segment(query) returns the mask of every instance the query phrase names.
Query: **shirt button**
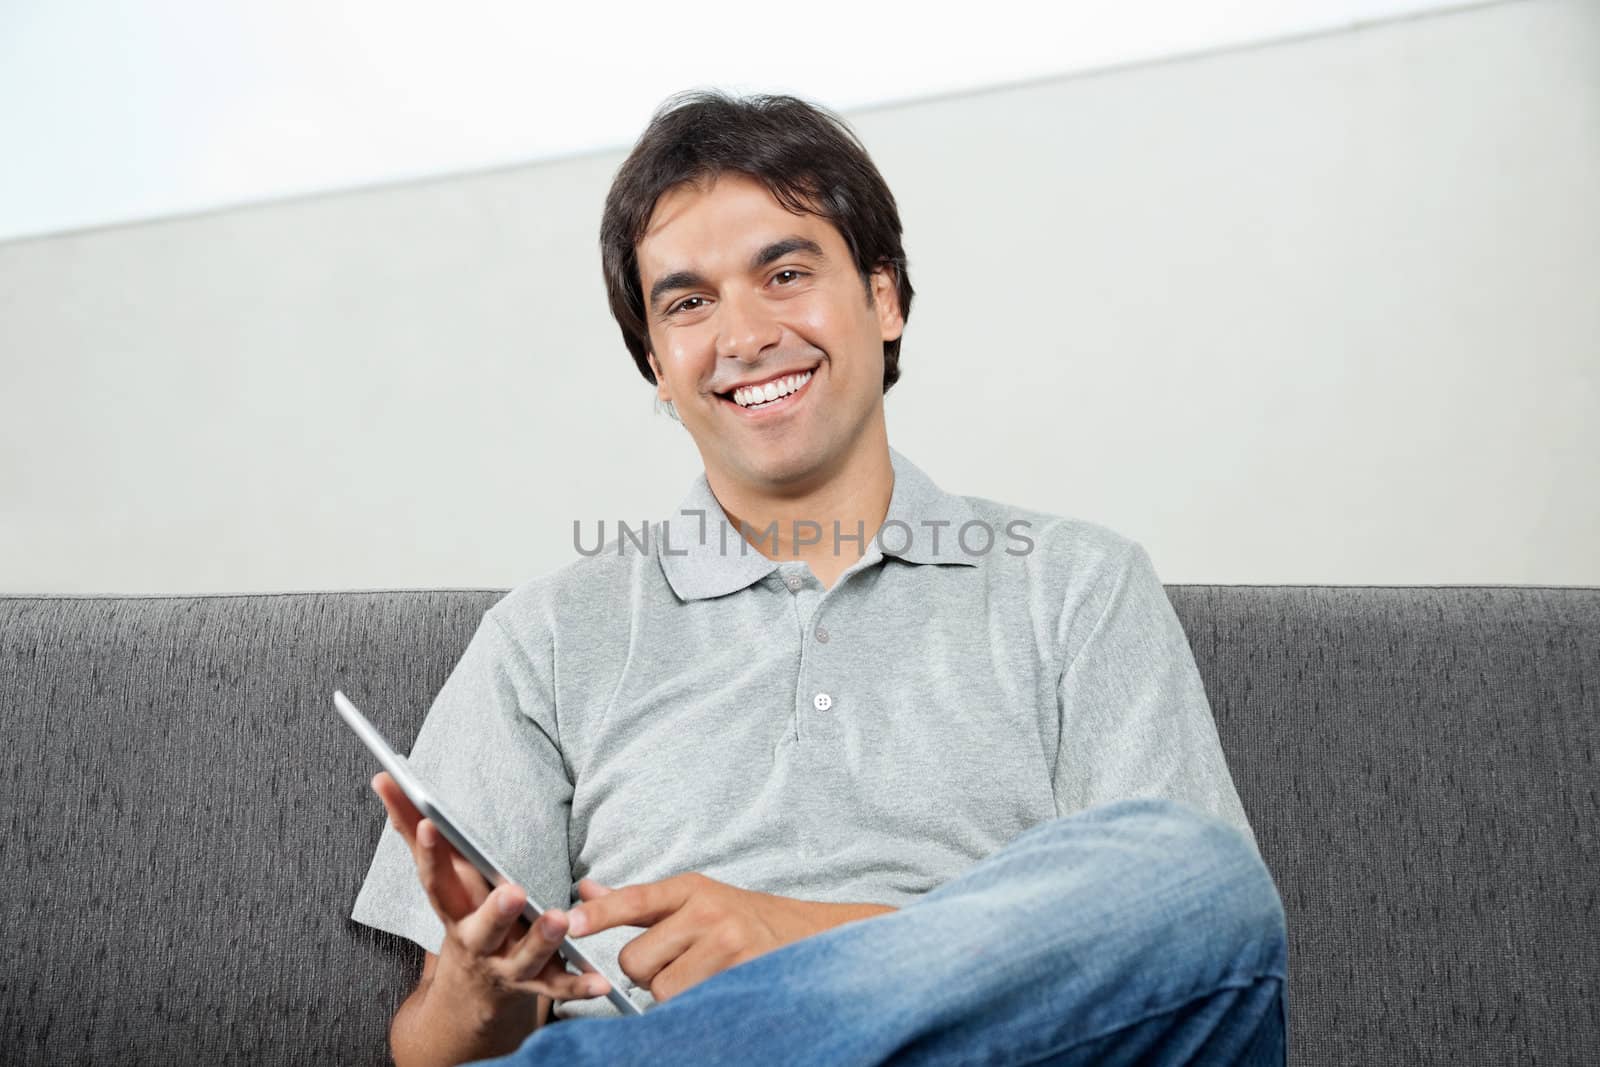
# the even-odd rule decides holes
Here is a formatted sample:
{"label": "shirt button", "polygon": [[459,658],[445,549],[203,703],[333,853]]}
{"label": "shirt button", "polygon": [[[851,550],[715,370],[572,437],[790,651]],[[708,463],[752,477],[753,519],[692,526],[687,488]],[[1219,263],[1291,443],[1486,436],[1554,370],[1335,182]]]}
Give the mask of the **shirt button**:
{"label": "shirt button", "polygon": [[804,581],[797,575],[788,575],[784,580],[786,586],[792,592],[798,591],[801,587]]}
{"label": "shirt button", "polygon": [[815,633],[816,639],[819,643],[827,643],[829,640],[829,633],[826,627],[818,625]]}
{"label": "shirt button", "polygon": [[820,711],[826,711],[832,706],[833,700],[831,696],[824,691],[815,695],[813,703],[815,708]]}

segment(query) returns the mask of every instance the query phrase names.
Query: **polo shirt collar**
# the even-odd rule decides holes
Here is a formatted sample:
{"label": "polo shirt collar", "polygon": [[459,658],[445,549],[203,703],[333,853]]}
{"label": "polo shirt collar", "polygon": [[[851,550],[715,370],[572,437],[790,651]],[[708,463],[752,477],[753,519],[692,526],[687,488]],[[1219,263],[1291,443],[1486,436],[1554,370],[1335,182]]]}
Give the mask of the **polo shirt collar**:
{"label": "polo shirt collar", "polygon": [[[777,570],[779,564],[742,539],[715,497],[703,471],[696,478],[673,516],[667,522],[666,538],[657,533],[657,554],[667,581],[681,600],[709,599],[743,589]],[[867,540],[864,556],[874,563],[881,556],[892,556],[910,563],[977,566],[979,560],[959,547],[958,530],[976,516],[964,498],[944,492],[921,470],[891,446],[889,450],[894,479],[890,503],[880,535]]]}
{"label": "polo shirt collar", "polygon": [[[962,550],[958,541],[958,532],[963,524],[977,517],[964,497],[944,492],[925,473],[891,447],[889,455],[896,475],[882,535],[869,544],[869,551],[881,542],[884,554],[917,564],[954,564],[978,566],[978,558]],[[889,525],[895,521],[905,524],[903,528]]]}

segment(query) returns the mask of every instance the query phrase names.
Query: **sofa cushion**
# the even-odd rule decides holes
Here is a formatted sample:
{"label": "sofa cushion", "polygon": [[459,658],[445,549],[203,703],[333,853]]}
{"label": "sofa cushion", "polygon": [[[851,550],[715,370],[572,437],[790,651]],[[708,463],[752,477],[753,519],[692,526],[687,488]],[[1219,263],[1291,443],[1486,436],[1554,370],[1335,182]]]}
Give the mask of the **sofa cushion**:
{"label": "sofa cushion", "polygon": [[[383,811],[366,784],[378,767],[331,710],[330,692],[343,688],[402,751],[498,590],[438,590],[181,597],[0,597],[0,802],[0,901],[8,942],[0,972],[0,1041],[7,1063],[387,1063],[386,1027],[420,972],[420,948],[347,919],[382,825]],[[1283,897],[1290,928],[1290,1042],[1293,1063],[1577,1062],[1600,1044],[1595,870],[1600,869],[1595,757],[1600,729],[1600,588],[1168,586],[1204,679],[1237,788]]]}

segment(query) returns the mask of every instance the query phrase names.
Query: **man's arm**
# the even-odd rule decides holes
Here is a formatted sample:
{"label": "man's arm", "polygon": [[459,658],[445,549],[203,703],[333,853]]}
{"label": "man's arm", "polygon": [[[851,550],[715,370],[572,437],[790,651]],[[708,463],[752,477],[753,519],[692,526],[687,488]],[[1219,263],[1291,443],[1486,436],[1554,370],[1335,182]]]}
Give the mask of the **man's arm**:
{"label": "man's arm", "polygon": [[867,903],[842,903],[802,902],[798,902],[809,906],[816,918],[818,932],[849,922],[897,911],[896,907]]}
{"label": "man's arm", "polygon": [[649,927],[646,932],[630,940],[618,955],[618,965],[637,986],[648,989],[659,1004],[735,965],[844,924],[895,911],[895,907],[870,903],[834,903],[811,901],[740,888],[697,872],[688,872],[657,881],[612,888],[587,878],[578,883],[583,902],[567,913],[569,933],[582,937],[620,926]]}
{"label": "man's arm", "polygon": [[516,1050],[533,1030],[547,1021],[551,1004],[550,998],[540,994],[531,1019],[525,1004],[506,1003],[498,1012],[466,1011],[444,991],[436,990],[432,984],[439,956],[426,952],[423,971],[418,986],[398,1010],[391,1025],[389,1036],[392,1056],[397,1067],[446,1067],[504,1055]]}
{"label": "man's arm", "polygon": [[[391,1054],[397,1067],[447,1067],[508,1054],[518,1049],[532,1031],[553,1021],[551,998],[539,993],[530,1026],[526,1007],[508,1003],[496,1017],[463,1026],[463,1012],[446,994],[431,995],[439,957],[427,951],[418,986],[397,1011],[390,1029]],[[849,922],[899,910],[891,906],[865,903],[830,903],[794,900],[794,904],[804,909],[820,931]]]}
{"label": "man's arm", "polygon": [[[554,692],[546,629],[533,624],[518,631],[533,647],[523,648],[492,611],[488,611],[424,721],[408,759],[415,771],[450,800],[452,814],[496,845],[497,857],[534,899],[565,900],[570,890],[567,813],[572,789],[555,735]],[[436,1021],[450,999],[436,982],[452,977],[435,969],[451,970],[452,954],[437,955],[446,927],[420,880],[417,851],[391,813],[351,916],[358,922],[400,935],[428,949],[419,983],[391,1022],[390,1038],[398,1063],[455,1063],[488,1056],[457,1055],[463,1049],[505,1034],[504,1028],[481,1019],[470,1027],[459,1020],[482,1015],[482,1010],[457,1005]],[[548,988],[542,996],[524,987],[521,1001],[504,1005],[521,1040],[554,1014],[551,1006],[540,1002],[564,993]],[[467,869],[463,875],[475,883],[482,877]],[[529,928],[519,917],[517,937]],[[550,980],[562,982],[559,966]]]}
{"label": "man's arm", "polygon": [[370,783],[387,810],[392,827],[415,857],[416,877],[444,930],[441,953],[426,952],[421,980],[390,1026],[390,1043],[397,1065],[452,1065],[512,1053],[549,1015],[539,1009],[543,998],[597,996],[605,990],[604,977],[569,974],[556,953],[569,930],[566,912],[550,908],[532,926],[521,916],[526,903],[521,889],[513,885],[493,887],[439,835],[438,829],[420,813],[386,772],[378,773]]}
{"label": "man's arm", "polygon": [[1061,729],[1054,783],[1058,816],[1134,796],[1157,796],[1185,803],[1235,826],[1255,845],[1254,838],[1228,768],[1205,690],[1186,636],[1145,548],[1130,541],[1096,573],[1081,606],[1066,622],[1068,659],[1058,683]]}

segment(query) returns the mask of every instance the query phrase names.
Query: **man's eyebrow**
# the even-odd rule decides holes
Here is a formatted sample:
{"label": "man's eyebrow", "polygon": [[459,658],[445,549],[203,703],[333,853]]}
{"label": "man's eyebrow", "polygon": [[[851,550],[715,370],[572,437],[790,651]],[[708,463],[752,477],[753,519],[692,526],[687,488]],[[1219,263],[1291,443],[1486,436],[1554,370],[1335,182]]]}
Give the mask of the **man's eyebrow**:
{"label": "man's eyebrow", "polygon": [[[817,242],[799,235],[792,235],[767,244],[759,249],[752,258],[749,267],[752,272],[757,271],[770,263],[796,252],[803,252],[821,259],[825,257],[823,250]],[[651,286],[649,305],[655,308],[661,296],[680,289],[691,288],[706,284],[705,278],[693,270],[679,270],[664,275]]]}
{"label": "man's eyebrow", "polygon": [[820,259],[825,257],[822,248],[813,240],[797,235],[792,235],[766,245],[753,256],[750,265],[750,271],[757,271],[775,261],[796,252],[803,252]]}

